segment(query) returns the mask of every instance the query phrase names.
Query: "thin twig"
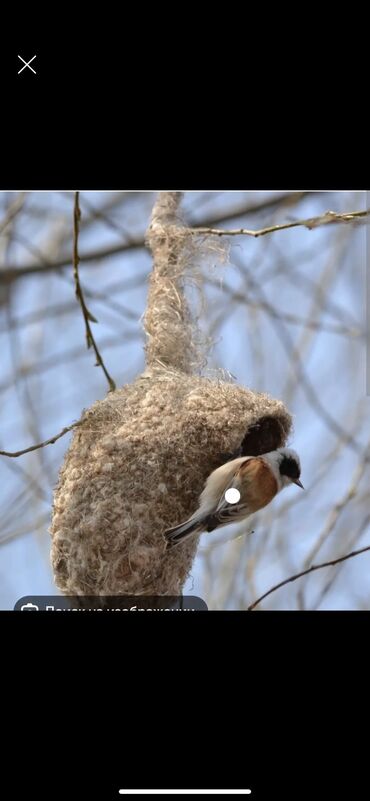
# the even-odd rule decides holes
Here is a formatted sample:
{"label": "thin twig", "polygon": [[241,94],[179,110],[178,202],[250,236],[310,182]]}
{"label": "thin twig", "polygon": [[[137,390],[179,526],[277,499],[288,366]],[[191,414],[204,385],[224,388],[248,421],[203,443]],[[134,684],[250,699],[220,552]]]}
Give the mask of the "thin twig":
{"label": "thin twig", "polygon": [[14,200],[7,210],[4,219],[0,223],[0,235],[3,233],[9,224],[18,214],[21,210],[24,204],[26,196],[26,192],[21,192]]}
{"label": "thin twig", "polygon": [[[227,293],[231,300],[241,304],[247,305],[253,309],[261,309],[271,316],[283,320],[294,325],[303,326],[310,329],[320,331],[325,331],[335,334],[354,337],[360,337],[362,332],[359,328],[346,326],[328,322],[328,323],[318,321],[308,318],[301,317],[297,315],[286,312],[280,311],[269,302],[267,303],[262,300],[256,301],[243,292],[237,291],[223,281],[216,280],[206,277],[204,283],[213,287],[223,293]],[[225,309],[224,302],[221,309]],[[227,310],[233,308],[228,305]]]}
{"label": "thin twig", "polygon": [[[30,533],[31,528],[30,524],[26,524],[17,530],[12,529],[0,537],[0,546],[7,542],[11,541],[17,538],[26,534]],[[33,531],[36,532],[43,529],[47,526],[50,521],[50,512],[49,512],[35,521]]]}
{"label": "thin twig", "polygon": [[17,457],[29,452],[35,451],[48,445],[53,444],[67,433],[83,423],[81,421],[77,421],[69,426],[62,429],[62,431],[56,435],[52,437],[47,440],[19,451],[13,452],[4,451],[0,450],[0,455],[11,457]]}
{"label": "thin twig", "polygon": [[[0,281],[10,283],[16,279],[39,273],[46,273],[61,269],[70,265],[70,257],[66,256],[62,256],[52,262],[46,263],[44,258],[40,264],[35,263],[23,266],[8,266],[0,270]],[[145,244],[141,235],[137,240],[132,239],[129,243],[124,244],[120,243],[98,249],[94,249],[83,254],[79,258],[79,262],[92,262],[91,266],[98,266],[98,263],[102,260],[120,253],[137,249],[145,249]]]}
{"label": "thin twig", "polygon": [[271,226],[256,230],[243,228],[226,230],[214,228],[207,228],[203,227],[188,229],[194,235],[232,236],[245,235],[255,237],[259,237],[273,232],[301,226],[311,229],[323,225],[342,222],[347,223],[354,222],[359,218],[365,217],[370,214],[368,210],[363,211],[358,211],[347,213],[337,213],[329,210],[325,214],[315,217],[277,225]]}
{"label": "thin twig", "polygon": [[228,221],[246,216],[256,215],[268,211],[276,211],[282,208],[290,209],[308,197],[318,197],[323,195],[322,191],[306,191],[288,192],[281,195],[269,197],[258,202],[249,203],[244,200],[240,203],[227,210],[223,208],[217,210],[214,208],[210,211],[202,215],[202,219],[196,221],[193,214],[194,204],[189,209],[189,214],[188,223],[190,227],[197,225],[203,227],[212,227],[219,223],[223,223]]}
{"label": "thin twig", "polygon": [[330,566],[335,565],[348,559],[370,550],[370,545],[360,549],[356,550],[336,559],[322,563],[317,565],[313,565],[309,568],[286,579],[275,585],[262,595],[258,599],[248,606],[247,611],[251,611],[263,600],[268,596],[283,586],[300,578],[314,571]]}
{"label": "thin twig", "polygon": [[96,365],[101,367],[108,382],[110,391],[114,391],[116,387],[115,383],[109,374],[105,366],[92,333],[90,322],[97,322],[96,318],[91,314],[86,305],[81,287],[79,275],[79,261],[78,246],[79,224],[81,214],[79,204],[79,192],[75,192],[74,215],[74,231],[73,254],[73,264],[76,296],[80,304],[85,323],[87,347],[92,347],[95,353],[96,359]]}
{"label": "thin twig", "polygon": [[[17,380],[23,380],[25,376],[40,374],[46,371],[54,369],[60,365],[68,363],[76,359],[83,358],[86,354],[86,348],[84,346],[69,349],[57,354],[53,354],[45,359],[31,365],[25,365],[20,368]],[[101,340],[101,346],[106,349],[110,348],[125,347],[132,341],[138,340],[139,334],[135,331],[126,330],[124,342],[120,333],[110,337],[106,337]],[[0,393],[13,388],[13,384],[12,377],[7,377],[4,381],[0,383]]]}

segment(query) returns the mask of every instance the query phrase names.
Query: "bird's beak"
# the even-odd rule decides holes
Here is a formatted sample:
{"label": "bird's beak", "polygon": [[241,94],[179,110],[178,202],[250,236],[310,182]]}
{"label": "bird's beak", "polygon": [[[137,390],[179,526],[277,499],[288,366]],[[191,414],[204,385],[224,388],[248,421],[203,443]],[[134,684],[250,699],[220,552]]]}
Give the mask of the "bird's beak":
{"label": "bird's beak", "polygon": [[304,487],[300,480],[298,479],[293,482],[294,483],[301,488],[304,489]]}

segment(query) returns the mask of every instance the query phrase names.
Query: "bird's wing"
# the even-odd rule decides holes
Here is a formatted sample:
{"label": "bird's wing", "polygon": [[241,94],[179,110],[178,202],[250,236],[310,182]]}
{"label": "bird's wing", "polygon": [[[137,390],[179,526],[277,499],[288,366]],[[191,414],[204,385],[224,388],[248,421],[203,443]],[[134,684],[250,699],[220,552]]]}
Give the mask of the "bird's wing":
{"label": "bird's wing", "polygon": [[225,495],[228,489],[237,489],[242,495],[242,474],[240,473],[240,469],[239,467],[224,488],[221,496],[218,503],[215,511],[218,512],[225,508],[229,509],[240,505],[241,500],[236,504],[231,504],[226,500]]}
{"label": "bird's wing", "polygon": [[[234,474],[222,494],[216,509],[215,514],[224,518],[230,518],[230,522],[235,518],[242,517],[253,513],[269,503],[275,495],[277,491],[277,482],[270,469],[260,457],[252,457],[238,465]],[[240,493],[240,500],[235,504],[230,504],[225,498],[225,492],[231,488],[236,488]]]}
{"label": "bird's wing", "polygon": [[205,517],[210,513],[215,510],[225,491],[229,486],[241,464],[246,461],[249,457],[242,457],[227,463],[214,470],[208,477],[205,484],[199,500],[199,506],[196,514],[200,519]]}
{"label": "bird's wing", "polygon": [[[248,506],[247,500],[243,491],[243,473],[239,464],[234,473],[229,481],[225,486],[222,493],[214,513],[209,516],[207,530],[211,530],[217,527],[242,520],[250,514]],[[240,500],[236,503],[232,504],[227,501],[225,497],[226,491],[232,488],[237,489],[240,493]]]}

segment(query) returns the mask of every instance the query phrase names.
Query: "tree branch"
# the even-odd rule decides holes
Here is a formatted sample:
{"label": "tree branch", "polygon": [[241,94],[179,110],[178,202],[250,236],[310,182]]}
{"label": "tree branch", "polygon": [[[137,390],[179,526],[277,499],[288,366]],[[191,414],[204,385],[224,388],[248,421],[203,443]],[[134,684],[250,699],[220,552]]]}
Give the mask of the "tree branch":
{"label": "tree branch", "polygon": [[251,611],[263,600],[268,596],[283,586],[300,578],[312,572],[329,566],[335,565],[370,550],[370,545],[363,548],[350,552],[350,553],[336,559],[322,563],[317,565],[313,565],[309,568],[286,579],[275,585],[262,595],[258,599],[248,606],[247,611]]}
{"label": "tree branch", "polygon": [[[220,223],[241,217],[253,215],[270,210],[276,210],[282,207],[286,209],[296,205],[302,200],[309,196],[314,197],[322,196],[322,192],[312,192],[308,190],[306,191],[288,192],[281,195],[268,198],[257,203],[249,204],[245,202],[234,206],[229,210],[214,210],[204,215],[202,221],[197,223],[203,227],[214,226],[215,223]],[[194,219],[189,208],[189,213],[188,224],[191,226],[197,224]]]}
{"label": "tree branch", "polygon": [[222,229],[201,227],[189,229],[191,234],[195,235],[232,236],[247,235],[255,238],[261,236],[277,231],[303,226],[309,229],[324,225],[343,222],[344,223],[356,222],[360,218],[367,217],[370,213],[367,209],[366,211],[358,211],[347,213],[337,213],[329,210],[325,214],[315,217],[263,228],[254,230],[245,228],[224,230]]}
{"label": "tree branch", "polygon": [[[68,267],[70,263],[70,259],[67,255],[62,257],[52,262],[41,264],[32,264],[19,267],[8,267],[0,270],[0,278],[2,282],[11,282],[19,278],[39,273],[48,273],[64,267]],[[100,261],[113,255],[137,249],[144,249],[145,245],[142,236],[136,239],[132,239],[127,243],[121,243],[99,249],[95,249],[87,252],[79,257],[80,263]]]}
{"label": "tree branch", "polygon": [[4,218],[0,223],[0,235],[3,233],[9,224],[18,214],[21,210],[24,204],[26,196],[26,192],[21,192],[14,200],[8,208],[6,214]]}
{"label": "tree branch", "polygon": [[78,269],[79,263],[78,245],[79,225],[81,214],[79,206],[79,192],[75,192],[74,215],[74,232],[73,255],[73,264],[76,296],[80,304],[85,323],[87,347],[92,347],[95,353],[96,359],[96,365],[101,367],[108,382],[110,391],[114,391],[116,387],[115,383],[107,371],[91,330],[90,322],[98,322],[88,309],[85,302],[80,282]]}
{"label": "tree branch", "polygon": [[63,428],[61,432],[45,441],[40,443],[21,450],[15,452],[11,452],[0,450],[0,455],[11,457],[18,457],[29,452],[35,451],[48,445],[53,444],[67,433],[72,430],[76,427],[82,424],[81,419],[67,427]]}

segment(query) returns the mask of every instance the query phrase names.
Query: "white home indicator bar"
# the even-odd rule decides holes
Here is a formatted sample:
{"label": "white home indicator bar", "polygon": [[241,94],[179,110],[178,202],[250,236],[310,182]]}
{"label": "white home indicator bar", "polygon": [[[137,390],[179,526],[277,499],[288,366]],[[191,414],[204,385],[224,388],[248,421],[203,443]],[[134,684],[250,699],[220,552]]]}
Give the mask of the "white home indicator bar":
{"label": "white home indicator bar", "polygon": [[222,795],[240,795],[251,794],[251,789],[246,789],[239,790],[232,789],[228,790],[212,789],[202,789],[190,790],[178,789],[168,790],[170,789],[162,790],[156,789],[138,790],[120,789],[118,793],[125,795],[164,795],[168,794],[185,795],[215,795],[213,794]]}

